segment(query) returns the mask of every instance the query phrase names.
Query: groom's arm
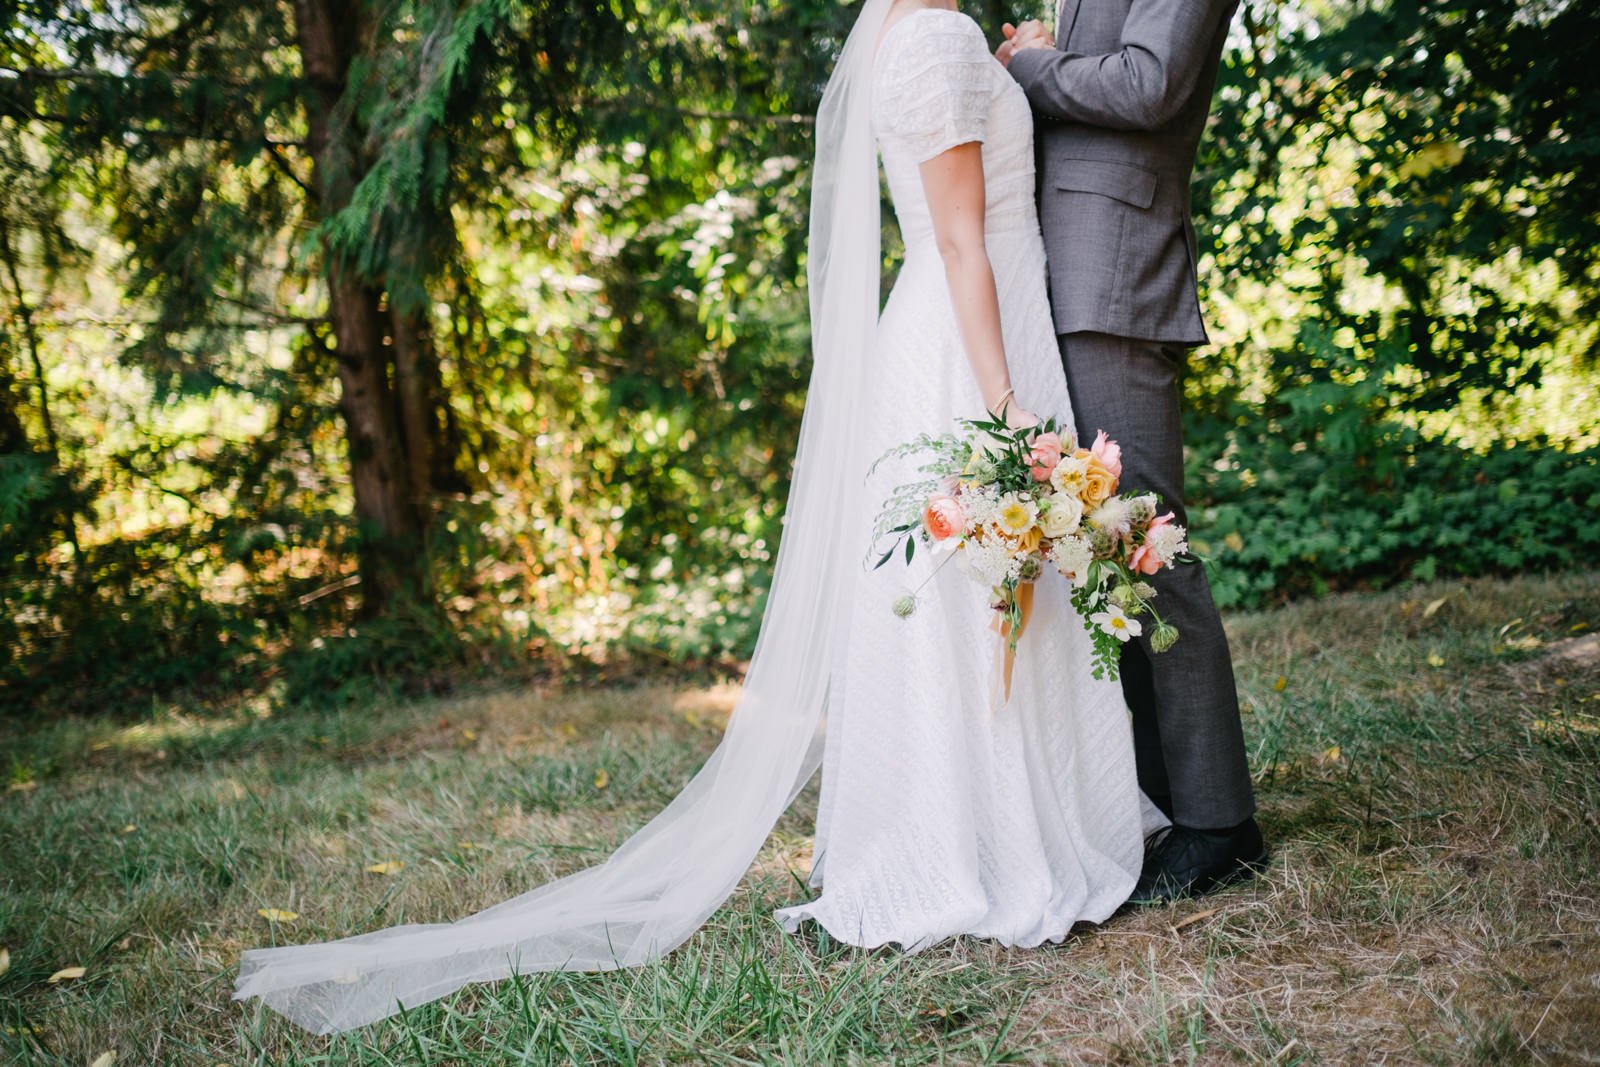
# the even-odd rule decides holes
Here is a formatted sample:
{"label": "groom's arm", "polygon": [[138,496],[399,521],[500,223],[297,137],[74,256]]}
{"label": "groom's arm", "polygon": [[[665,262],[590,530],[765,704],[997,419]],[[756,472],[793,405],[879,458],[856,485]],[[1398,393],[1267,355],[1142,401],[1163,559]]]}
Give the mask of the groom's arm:
{"label": "groom's arm", "polygon": [[1233,13],[1237,0],[1134,0],[1123,29],[1120,51],[1101,55],[1077,55],[1049,47],[1020,48],[1011,56],[1007,69],[1024,90],[1036,112],[1060,119],[1118,129],[1155,129],[1172,119],[1187,101],[1210,52],[1219,24]]}

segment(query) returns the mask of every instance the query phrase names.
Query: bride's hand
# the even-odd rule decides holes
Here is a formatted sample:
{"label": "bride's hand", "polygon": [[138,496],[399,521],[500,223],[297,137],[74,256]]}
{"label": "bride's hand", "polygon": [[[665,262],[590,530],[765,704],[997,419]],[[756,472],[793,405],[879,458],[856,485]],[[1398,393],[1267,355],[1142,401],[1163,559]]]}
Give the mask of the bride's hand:
{"label": "bride's hand", "polygon": [[1004,415],[1007,426],[1012,429],[1026,428],[1039,425],[1041,420],[1032,412],[1022,407],[1013,400],[1005,404]]}
{"label": "bride's hand", "polygon": [[1006,417],[1008,426],[1014,429],[1038,426],[1041,421],[1036,415],[1022,408],[1012,407],[1007,410]]}

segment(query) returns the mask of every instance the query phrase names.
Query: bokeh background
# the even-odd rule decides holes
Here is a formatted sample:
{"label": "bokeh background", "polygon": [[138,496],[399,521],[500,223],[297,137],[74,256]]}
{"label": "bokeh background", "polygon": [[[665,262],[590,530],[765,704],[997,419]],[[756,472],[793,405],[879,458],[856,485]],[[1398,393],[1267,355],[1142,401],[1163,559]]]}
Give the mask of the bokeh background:
{"label": "bokeh background", "polygon": [[[0,7],[0,703],[7,713],[124,712],[258,696],[280,705],[382,691],[438,691],[471,676],[607,677],[739,662],[751,649],[778,536],[808,370],[804,245],[813,109],[855,7],[832,0],[278,3],[20,2]],[[1196,351],[1186,385],[1192,530],[1224,607],[1253,609],[1339,590],[1586,566],[1600,543],[1600,410],[1594,382],[1600,279],[1600,102],[1592,70],[1600,7],[1586,0],[1243,0],[1193,186],[1211,345]],[[990,29],[1038,10],[976,0],[962,7]],[[891,224],[884,271],[896,269]]]}

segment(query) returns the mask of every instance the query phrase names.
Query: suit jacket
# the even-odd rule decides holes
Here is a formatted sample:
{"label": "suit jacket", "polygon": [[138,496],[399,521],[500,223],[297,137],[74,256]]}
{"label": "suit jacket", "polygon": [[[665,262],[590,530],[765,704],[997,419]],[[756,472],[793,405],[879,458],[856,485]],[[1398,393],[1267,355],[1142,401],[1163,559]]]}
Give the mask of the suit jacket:
{"label": "suit jacket", "polygon": [[1240,0],[1063,0],[1056,33],[1056,49],[1023,50],[1013,56],[1008,69],[1026,93],[1035,112],[1041,225],[1048,255],[1052,309],[1057,333],[1087,330],[1134,338],[1192,344],[1208,342],[1197,294],[1197,252],[1189,193],[1197,146],[1208,115],[1226,33]]}

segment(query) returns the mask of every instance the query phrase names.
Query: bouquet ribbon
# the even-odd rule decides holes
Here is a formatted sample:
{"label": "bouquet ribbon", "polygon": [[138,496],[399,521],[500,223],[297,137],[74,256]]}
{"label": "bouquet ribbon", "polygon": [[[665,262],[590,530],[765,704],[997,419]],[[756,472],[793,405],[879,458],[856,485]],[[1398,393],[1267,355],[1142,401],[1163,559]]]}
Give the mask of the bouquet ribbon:
{"label": "bouquet ribbon", "polygon": [[[989,627],[996,632],[999,641],[994,659],[995,669],[991,674],[989,714],[991,718],[999,706],[1003,706],[1010,696],[1015,656],[1009,619],[1002,613],[996,612]],[[1019,639],[1032,614],[1034,582],[1021,582],[1014,591],[1018,612],[1018,621],[1014,637]]]}

